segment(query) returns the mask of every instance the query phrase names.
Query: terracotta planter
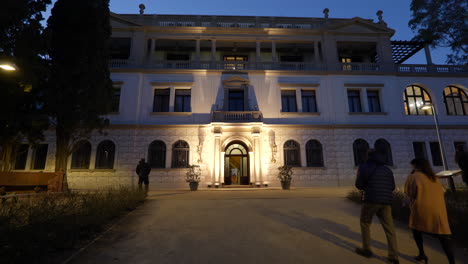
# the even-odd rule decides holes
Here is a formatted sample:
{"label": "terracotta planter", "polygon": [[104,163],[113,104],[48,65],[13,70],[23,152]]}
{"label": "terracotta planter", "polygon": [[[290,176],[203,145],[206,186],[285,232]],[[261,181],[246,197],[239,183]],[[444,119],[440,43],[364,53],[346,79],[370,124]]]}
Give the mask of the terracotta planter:
{"label": "terracotta planter", "polygon": [[281,185],[283,190],[290,190],[291,181],[281,181]]}
{"label": "terracotta planter", "polygon": [[197,191],[199,183],[200,182],[189,182],[190,190],[193,191]]}

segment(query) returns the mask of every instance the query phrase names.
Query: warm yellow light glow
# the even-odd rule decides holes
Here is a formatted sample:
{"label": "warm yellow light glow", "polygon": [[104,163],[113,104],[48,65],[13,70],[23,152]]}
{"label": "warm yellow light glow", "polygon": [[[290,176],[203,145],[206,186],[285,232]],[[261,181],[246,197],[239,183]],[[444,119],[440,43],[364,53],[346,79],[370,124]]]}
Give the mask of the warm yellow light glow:
{"label": "warm yellow light glow", "polygon": [[5,64],[0,64],[0,68],[7,71],[15,71],[17,70],[15,66],[11,64],[7,64],[3,63]]}
{"label": "warm yellow light glow", "polygon": [[427,105],[420,108],[423,110],[427,110],[431,109],[431,106],[427,106]]}

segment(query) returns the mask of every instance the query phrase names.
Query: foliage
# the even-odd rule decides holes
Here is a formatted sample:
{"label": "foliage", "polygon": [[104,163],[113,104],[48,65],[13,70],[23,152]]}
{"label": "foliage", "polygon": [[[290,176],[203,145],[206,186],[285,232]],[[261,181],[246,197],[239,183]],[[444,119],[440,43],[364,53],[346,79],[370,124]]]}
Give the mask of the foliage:
{"label": "foliage", "polygon": [[93,130],[98,129],[100,133],[109,121],[101,117],[109,111],[112,97],[112,84],[108,66],[110,37],[111,33],[110,21],[109,0],[58,0],[53,7],[48,23],[47,31],[50,38],[49,53],[51,60],[51,77],[46,94],[45,107],[49,114],[55,127],[56,137],[56,170],[66,169],[68,156],[74,151],[75,143],[80,139],[89,137]]}
{"label": "foliage", "polygon": [[417,34],[413,40],[426,41],[430,43],[434,46],[449,47],[453,53],[447,56],[447,63],[468,64],[468,2],[465,0],[412,0],[410,9],[412,13],[412,17],[408,24],[413,31],[417,31]]}
{"label": "foliage", "polygon": [[[468,245],[468,227],[466,223],[468,223],[468,189],[460,189],[454,194],[448,190],[445,194],[446,206],[452,233],[452,236],[457,240],[465,245]],[[405,205],[406,195],[400,191],[396,191],[394,194],[394,200],[392,206],[392,213],[394,218],[408,224],[410,212],[409,208]],[[362,203],[361,194],[358,190],[353,190],[347,194],[347,199],[357,203]]]}
{"label": "foliage", "polygon": [[16,65],[17,71],[8,72],[0,69],[0,158],[1,162],[0,171],[6,171],[10,170],[17,154],[16,146],[26,139],[33,144],[44,138],[42,132],[47,128],[48,121],[41,109],[40,104],[41,92],[47,78],[48,73],[44,56],[46,43],[41,23],[43,19],[42,14],[51,0],[4,0],[0,12],[0,61]]}
{"label": "foliage", "polygon": [[200,178],[201,172],[200,166],[196,165],[189,165],[188,169],[186,173],[186,177],[185,178],[186,182],[200,182]]}
{"label": "foliage", "polygon": [[279,167],[278,168],[279,172],[278,177],[280,180],[281,181],[291,181],[292,179],[293,171],[291,166],[285,166],[287,165]]}
{"label": "foliage", "polygon": [[102,229],[106,223],[128,210],[132,210],[145,199],[145,192],[140,190],[128,187],[121,187],[117,189],[110,189],[86,193],[51,194],[33,196],[28,199],[21,199],[17,202],[10,200],[0,205],[0,259],[6,263],[26,263],[32,260],[36,263],[54,263],[56,255],[67,249],[72,249],[81,240],[90,238]]}

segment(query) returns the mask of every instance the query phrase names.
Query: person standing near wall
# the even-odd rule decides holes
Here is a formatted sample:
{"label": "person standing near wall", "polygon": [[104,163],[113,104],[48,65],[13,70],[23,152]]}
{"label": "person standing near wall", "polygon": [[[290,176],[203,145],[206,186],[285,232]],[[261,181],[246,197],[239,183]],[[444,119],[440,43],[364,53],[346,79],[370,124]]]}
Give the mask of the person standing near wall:
{"label": "person standing near wall", "polygon": [[371,237],[370,236],[370,226],[374,215],[377,215],[386,234],[388,247],[388,260],[393,264],[399,264],[398,256],[397,241],[394,228],[391,205],[393,201],[393,192],[395,188],[395,183],[393,173],[385,164],[383,157],[374,149],[370,149],[368,153],[368,160],[359,166],[355,186],[363,192],[363,202],[360,220],[362,239],[362,248],[356,248],[355,252],[360,255],[369,258],[373,256],[370,246]]}
{"label": "person standing near wall", "polygon": [[409,226],[413,232],[413,236],[419,251],[419,255],[415,257],[415,260],[428,262],[428,258],[425,254],[424,250],[422,233],[430,234],[439,239],[443,249],[448,259],[450,264],[455,264],[454,254],[449,236],[451,233],[448,220],[444,196],[444,190],[442,185],[436,176],[427,160],[420,158],[410,161],[414,171],[409,175],[405,185],[405,192],[409,198],[410,202],[410,215]]}
{"label": "person standing near wall", "polygon": [[147,162],[146,163],[144,158],[142,158],[136,168],[136,172],[138,176],[138,185],[140,189],[142,188],[142,184],[145,184],[145,190],[148,191],[149,183],[149,175],[151,171],[151,167],[150,166]]}

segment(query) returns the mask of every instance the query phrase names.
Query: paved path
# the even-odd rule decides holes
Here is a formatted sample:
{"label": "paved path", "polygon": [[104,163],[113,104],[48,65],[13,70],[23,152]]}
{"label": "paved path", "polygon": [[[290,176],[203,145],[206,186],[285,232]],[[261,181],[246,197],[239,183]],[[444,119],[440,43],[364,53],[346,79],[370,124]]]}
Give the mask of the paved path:
{"label": "paved path", "polygon": [[[151,191],[147,202],[131,213],[105,234],[73,259],[70,263],[155,263],[159,264],[168,263],[174,264],[181,263],[226,264],[235,263],[249,264],[274,263],[319,263],[385,263],[386,249],[386,240],[381,227],[375,222],[372,229],[374,252],[378,257],[369,260],[355,254],[353,248],[360,246],[359,207],[343,198],[348,189],[342,188],[308,188],[289,191],[274,190],[232,191],[200,191],[196,192],[178,191]],[[397,231],[401,263],[416,263],[410,259],[417,251],[406,225],[398,225]],[[440,264],[447,262],[438,245],[433,239],[427,238],[426,251],[431,263]],[[458,263],[468,263],[468,254],[463,249],[457,248]]]}

